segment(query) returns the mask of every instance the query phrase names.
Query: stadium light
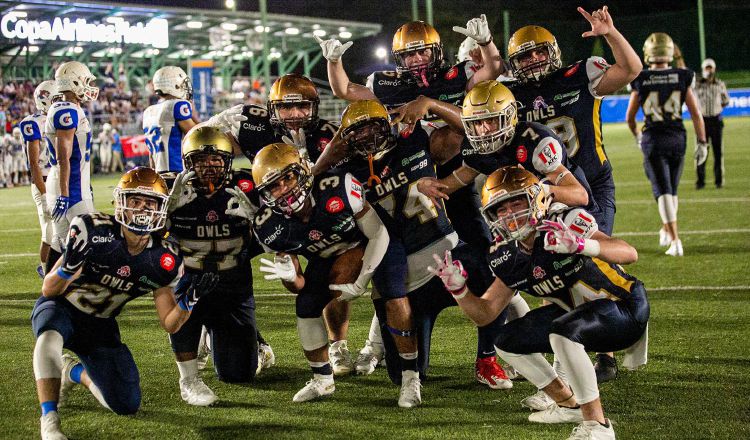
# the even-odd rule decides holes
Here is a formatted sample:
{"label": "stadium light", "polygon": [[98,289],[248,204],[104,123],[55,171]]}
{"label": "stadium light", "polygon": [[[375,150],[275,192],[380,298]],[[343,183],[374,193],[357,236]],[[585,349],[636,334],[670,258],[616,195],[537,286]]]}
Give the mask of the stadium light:
{"label": "stadium light", "polygon": [[229,31],[235,31],[238,29],[238,25],[234,23],[222,23],[221,26],[222,29]]}
{"label": "stadium light", "polygon": [[236,7],[236,1],[234,0],[226,0],[225,3],[226,8],[234,10]]}
{"label": "stadium light", "polygon": [[376,57],[385,61],[387,58],[388,54],[387,50],[383,47],[378,47],[375,52]]}
{"label": "stadium light", "polygon": [[38,46],[32,45],[30,46],[28,46],[28,51],[32,53],[39,52],[40,48]]}
{"label": "stadium light", "polygon": [[321,29],[317,29],[313,31],[313,33],[315,36],[322,37],[326,36],[327,32],[325,30]]}
{"label": "stadium light", "polygon": [[289,35],[297,35],[301,32],[300,31],[298,28],[294,27],[290,27],[285,29],[285,33]]}
{"label": "stadium light", "polygon": [[79,54],[83,52],[83,48],[80,46],[76,46],[73,48],[73,52],[77,54]]}
{"label": "stadium light", "polygon": [[339,37],[343,38],[344,39],[348,39],[352,37],[352,33],[347,31],[342,31],[340,32],[339,33]]}
{"label": "stadium light", "polygon": [[270,27],[266,26],[264,31],[264,27],[262,25],[258,25],[254,27],[255,32],[260,33],[265,31],[266,32],[270,32]]}
{"label": "stadium light", "polygon": [[203,25],[202,22],[198,21],[188,21],[185,26],[191,29],[198,29],[202,28]]}

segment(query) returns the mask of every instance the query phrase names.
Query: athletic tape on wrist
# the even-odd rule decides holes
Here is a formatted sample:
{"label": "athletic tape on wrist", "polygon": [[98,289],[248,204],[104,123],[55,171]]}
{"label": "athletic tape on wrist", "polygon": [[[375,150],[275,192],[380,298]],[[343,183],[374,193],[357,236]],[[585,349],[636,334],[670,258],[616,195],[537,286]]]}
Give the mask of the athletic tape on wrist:
{"label": "athletic tape on wrist", "polygon": [[63,270],[61,266],[60,268],[57,269],[56,274],[56,275],[65,280],[69,280],[74,275],[73,273],[69,273]]}

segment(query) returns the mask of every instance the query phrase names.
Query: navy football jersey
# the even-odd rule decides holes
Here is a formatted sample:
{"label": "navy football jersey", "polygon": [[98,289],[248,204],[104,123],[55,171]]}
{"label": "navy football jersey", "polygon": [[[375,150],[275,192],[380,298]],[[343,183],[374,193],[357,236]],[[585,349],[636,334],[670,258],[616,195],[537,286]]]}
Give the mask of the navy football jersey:
{"label": "navy football jersey", "polygon": [[[366,196],[369,203],[380,208],[378,212],[392,235],[403,241],[408,255],[415,253],[442,238],[455,232],[447,217],[444,208],[437,209],[428,197],[418,191],[416,182],[423,177],[436,177],[435,166],[430,154],[429,139],[425,131],[418,124],[409,137],[398,136],[398,145],[382,159],[375,164],[375,171],[382,183],[367,187]],[[370,176],[368,164],[360,159],[349,161],[347,167],[359,181],[366,182]]]}
{"label": "navy football jersey", "polygon": [[251,201],[257,206],[259,202],[249,170],[235,170],[230,183],[218,190],[210,196],[200,195],[193,201],[175,210],[170,216],[169,229],[170,237],[176,241],[184,258],[186,271],[190,273],[201,272],[219,272],[223,277],[247,280],[251,278],[250,263],[251,258],[259,253],[253,239],[250,222],[245,218],[225,214],[231,196],[223,188],[237,186],[248,195]]}
{"label": "navy football jersey", "polygon": [[611,165],[604,149],[600,114],[602,98],[595,94],[594,89],[609,66],[603,58],[592,57],[585,61],[580,61],[551,73],[541,81],[527,83],[511,82],[506,84],[518,102],[518,116],[521,121],[539,122],[554,130],[565,145],[568,155],[581,167],[593,191],[597,193],[600,186],[614,187]]}
{"label": "navy football jersey", "polygon": [[[255,105],[247,105],[243,107],[242,114],[249,119],[242,122],[236,137],[243,153],[252,161],[259,150],[267,145],[277,142],[283,142],[281,137],[286,134],[272,125],[266,108]],[[338,129],[338,125],[320,118],[314,130],[305,129],[308,155],[313,163],[317,161],[324,149],[334,136]]]}
{"label": "navy football jersey", "polygon": [[101,318],[116,317],[127,302],[160,288],[168,286],[174,287],[182,274],[182,259],[175,246],[153,234],[146,248],[137,255],[131,255],[127,249],[127,243],[121,233],[121,225],[115,221],[114,216],[101,213],[79,215],[71,221],[70,230],[76,232],[77,239],[85,241],[92,250],[84,265],[82,275],[71,283],[63,294],[67,301],[81,311],[89,315]]}
{"label": "navy football jersey", "polygon": [[309,259],[335,257],[359,245],[367,240],[356,224],[355,215],[362,211],[365,202],[363,186],[349,173],[338,170],[327,172],[315,178],[311,195],[314,205],[308,222],[304,222],[296,216],[287,216],[277,212],[265,205],[254,218],[254,229],[259,241],[270,251],[304,256]]}
{"label": "navy football jersey", "polygon": [[651,130],[665,131],[670,130],[685,131],[682,119],[682,107],[685,101],[687,91],[693,84],[695,76],[694,72],[688,69],[670,68],[656,70],[644,69],[631,83],[631,89],[638,92],[638,99],[644,114],[644,131]]}
{"label": "navy football jersey", "polygon": [[[631,294],[638,280],[618,265],[605,262],[599,259],[576,254],[558,254],[544,250],[544,235],[539,232],[535,239],[532,252],[528,254],[517,241],[500,242],[491,248],[489,259],[490,267],[497,278],[501,279],[505,285],[514,290],[520,290],[555,303],[567,310],[571,310],[586,302],[601,299],[617,301],[627,299]],[[598,229],[592,215],[580,208],[566,210],[554,215],[555,220],[565,222],[573,232],[587,239]]]}

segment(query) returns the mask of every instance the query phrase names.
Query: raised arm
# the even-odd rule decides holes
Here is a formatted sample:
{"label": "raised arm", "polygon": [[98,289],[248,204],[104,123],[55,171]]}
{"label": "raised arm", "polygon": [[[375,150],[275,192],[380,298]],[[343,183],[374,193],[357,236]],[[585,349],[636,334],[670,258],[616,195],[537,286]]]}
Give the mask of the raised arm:
{"label": "raised arm", "polygon": [[341,57],[346,50],[354,43],[350,41],[342,45],[340,41],[336,39],[323,40],[315,34],[316,41],[320,44],[323,54],[327,61],[327,70],[330,84],[333,92],[336,97],[350,101],[370,99],[376,99],[375,95],[365,86],[351,82],[345,70],[341,61]]}
{"label": "raised arm", "polygon": [[454,26],[453,30],[475,40],[479,46],[483,61],[483,66],[468,81],[466,87],[467,92],[476,84],[484,80],[493,80],[505,72],[504,64],[490,32],[485,14],[481,14],[479,18],[470,19],[465,28]]}

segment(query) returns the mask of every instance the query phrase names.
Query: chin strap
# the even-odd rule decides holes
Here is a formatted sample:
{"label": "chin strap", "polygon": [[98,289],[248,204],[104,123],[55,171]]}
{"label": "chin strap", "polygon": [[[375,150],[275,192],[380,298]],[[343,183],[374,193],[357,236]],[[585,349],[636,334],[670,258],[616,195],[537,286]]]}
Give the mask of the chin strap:
{"label": "chin strap", "polygon": [[368,154],[368,159],[369,169],[370,175],[367,181],[368,185],[368,187],[373,187],[373,181],[375,185],[376,185],[381,183],[381,179],[376,175],[375,174],[374,169],[373,156],[370,152],[370,154]]}

